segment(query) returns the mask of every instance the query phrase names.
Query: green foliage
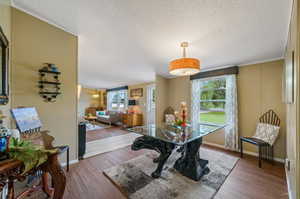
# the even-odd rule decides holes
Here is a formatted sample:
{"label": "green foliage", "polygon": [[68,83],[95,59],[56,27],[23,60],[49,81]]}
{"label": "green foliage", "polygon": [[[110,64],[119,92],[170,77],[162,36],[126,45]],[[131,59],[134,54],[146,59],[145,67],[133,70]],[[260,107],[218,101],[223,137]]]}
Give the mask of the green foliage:
{"label": "green foliage", "polygon": [[[218,80],[213,80],[205,81],[201,83],[201,90],[202,90],[200,98],[202,100],[225,100],[226,98],[226,90],[225,92],[226,84],[226,80],[224,79],[216,79]],[[215,108],[219,108],[223,109],[225,108],[225,104],[224,102],[216,101],[210,101],[208,102],[201,102],[201,107],[205,109]]]}
{"label": "green foliage", "polygon": [[181,120],[177,120],[176,123],[176,125],[181,126],[183,123],[183,121]]}
{"label": "green foliage", "polygon": [[43,147],[39,145],[35,145],[28,141],[23,140],[19,141],[19,140],[14,138],[10,138],[9,150],[9,154],[10,158],[18,160],[23,162],[24,164],[24,170],[22,174],[23,174],[29,171],[33,168],[37,167],[46,162],[48,158],[48,154],[56,153],[57,151],[56,149],[52,150],[47,150],[43,148]]}

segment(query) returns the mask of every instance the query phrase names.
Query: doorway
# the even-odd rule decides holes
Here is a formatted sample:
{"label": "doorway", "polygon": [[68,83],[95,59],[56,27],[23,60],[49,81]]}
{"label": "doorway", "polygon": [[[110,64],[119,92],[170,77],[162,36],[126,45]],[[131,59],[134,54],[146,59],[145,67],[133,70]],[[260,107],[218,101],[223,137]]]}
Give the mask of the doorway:
{"label": "doorway", "polygon": [[147,125],[154,124],[155,124],[155,102],[156,104],[155,99],[155,84],[152,84],[147,86],[147,117],[146,115],[147,119]]}

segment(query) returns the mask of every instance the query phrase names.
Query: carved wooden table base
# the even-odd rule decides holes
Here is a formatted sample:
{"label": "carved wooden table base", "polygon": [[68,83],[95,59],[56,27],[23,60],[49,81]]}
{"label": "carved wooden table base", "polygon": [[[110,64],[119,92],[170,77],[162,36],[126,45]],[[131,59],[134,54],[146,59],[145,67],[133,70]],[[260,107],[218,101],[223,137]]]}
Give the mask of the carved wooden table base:
{"label": "carved wooden table base", "polygon": [[[57,158],[57,154],[49,156],[47,161],[38,168],[33,169],[24,175],[20,175],[22,174],[23,163],[19,161],[15,160],[8,160],[0,163],[0,192],[7,183],[8,189],[7,199],[13,199],[17,198],[18,199],[23,198],[27,196],[33,192],[41,189],[50,197],[54,199],[62,199],[64,193],[66,182],[66,177],[59,163]],[[26,176],[34,174],[39,171],[43,173],[41,183],[38,185],[28,189],[23,192],[16,197],[14,195],[14,180],[22,181],[26,179]],[[51,178],[53,187],[48,186],[48,175],[51,175]]]}
{"label": "carved wooden table base", "polygon": [[[203,175],[208,174],[210,171],[208,167],[207,168],[208,160],[200,159],[199,153],[199,149],[202,143],[202,138],[199,138],[190,142],[185,145],[179,150],[182,154],[180,158],[175,162],[174,168],[183,175],[192,179],[196,181],[199,181]],[[171,154],[174,148],[175,148],[175,144],[167,142],[147,136],[144,136],[137,138],[131,146],[132,150],[148,149],[157,151],[161,155],[153,161],[158,163],[157,169],[152,173],[152,177],[156,178],[160,177],[165,163]]]}

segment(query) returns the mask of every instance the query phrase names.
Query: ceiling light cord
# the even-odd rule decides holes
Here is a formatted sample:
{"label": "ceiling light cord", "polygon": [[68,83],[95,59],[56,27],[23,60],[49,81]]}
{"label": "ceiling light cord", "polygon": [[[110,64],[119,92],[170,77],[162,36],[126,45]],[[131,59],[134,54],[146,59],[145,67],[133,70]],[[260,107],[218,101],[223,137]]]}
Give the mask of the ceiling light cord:
{"label": "ceiling light cord", "polygon": [[183,49],[183,58],[186,58],[186,49],[188,46],[188,42],[183,42],[182,41],[181,46]]}

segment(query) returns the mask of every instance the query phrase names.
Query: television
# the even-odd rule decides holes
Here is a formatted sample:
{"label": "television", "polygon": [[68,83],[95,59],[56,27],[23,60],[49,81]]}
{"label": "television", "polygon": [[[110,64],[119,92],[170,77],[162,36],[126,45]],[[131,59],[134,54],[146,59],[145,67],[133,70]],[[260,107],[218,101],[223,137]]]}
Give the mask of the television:
{"label": "television", "polygon": [[128,106],[133,106],[137,105],[137,101],[135,100],[128,100]]}
{"label": "television", "polygon": [[16,108],[11,110],[11,113],[13,117],[20,132],[27,132],[33,130],[38,129],[42,127],[42,125],[37,112],[35,108],[33,107],[26,107],[22,108]]}

